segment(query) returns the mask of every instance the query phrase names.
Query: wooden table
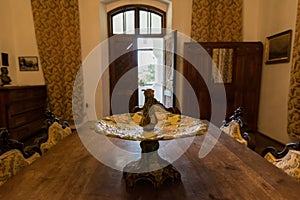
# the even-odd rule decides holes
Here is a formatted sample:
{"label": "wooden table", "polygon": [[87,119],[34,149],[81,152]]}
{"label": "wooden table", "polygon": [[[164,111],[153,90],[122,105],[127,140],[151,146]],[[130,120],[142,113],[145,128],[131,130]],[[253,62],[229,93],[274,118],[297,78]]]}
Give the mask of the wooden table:
{"label": "wooden table", "polygon": [[[0,187],[0,199],[52,199],[110,199],[218,199],[299,199],[300,191],[300,184],[257,154],[248,148],[240,144],[226,134],[222,134],[213,149],[206,157],[199,159],[198,153],[205,136],[197,136],[187,151],[176,161],[172,164],[181,172],[181,183],[175,185],[166,183],[158,189],[154,189],[151,184],[142,182],[130,192],[126,191],[125,183],[122,179],[122,172],[110,168],[97,161],[83,146],[77,134],[69,136],[32,164]],[[131,141],[119,140],[121,145],[130,145],[138,147],[139,143]],[[210,131],[205,134],[214,139]]]}

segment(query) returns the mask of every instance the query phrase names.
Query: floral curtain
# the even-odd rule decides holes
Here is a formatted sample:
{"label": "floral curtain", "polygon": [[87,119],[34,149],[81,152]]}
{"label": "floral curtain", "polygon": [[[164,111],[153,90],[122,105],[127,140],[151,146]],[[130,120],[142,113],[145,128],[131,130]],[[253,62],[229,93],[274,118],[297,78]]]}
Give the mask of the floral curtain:
{"label": "floral curtain", "polygon": [[296,26],[294,43],[293,52],[293,57],[291,70],[290,77],[290,88],[289,92],[288,109],[288,118],[287,131],[289,135],[290,136],[295,138],[300,139],[300,37],[299,33],[300,29],[300,1],[298,1],[298,6],[297,19]]}
{"label": "floral curtain", "polygon": [[[32,9],[36,36],[40,60],[44,75],[47,88],[47,98],[48,109],[52,111],[56,116],[62,120],[72,121],[77,117],[72,115],[72,97],[73,87],[77,72],[81,64],[81,55],[80,34],[79,17],[78,0],[31,0]],[[82,105],[82,98],[79,97],[75,99],[76,104]],[[77,106],[78,110],[74,112],[80,112],[81,106]],[[77,87],[80,87],[80,84],[76,83]]]}
{"label": "floral curtain", "polygon": [[199,42],[238,42],[242,41],[242,24],[243,26],[242,17],[242,0],[193,0],[192,23],[191,37],[195,40]]}
{"label": "floral curtain", "polygon": [[217,66],[213,68],[212,69],[212,77],[214,82],[217,83],[231,83],[232,81],[232,76],[233,68],[232,70],[233,62],[233,49],[220,48],[218,49],[213,49],[212,59],[214,64]]}

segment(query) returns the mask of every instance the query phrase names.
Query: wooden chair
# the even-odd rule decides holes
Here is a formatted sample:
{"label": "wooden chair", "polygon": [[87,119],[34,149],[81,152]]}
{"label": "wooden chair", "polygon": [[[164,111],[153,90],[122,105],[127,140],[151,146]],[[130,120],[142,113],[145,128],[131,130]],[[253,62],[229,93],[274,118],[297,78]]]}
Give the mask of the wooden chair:
{"label": "wooden chair", "polygon": [[281,169],[286,173],[291,176],[295,178],[300,182],[300,141],[297,142],[289,143],[285,145],[285,146],[282,150],[278,150],[274,147],[270,146],[265,149],[264,150],[261,155],[271,163],[275,165],[277,167]]}
{"label": "wooden chair", "polygon": [[9,133],[7,129],[1,127],[0,132],[0,185],[4,184],[5,182],[20,171],[25,167],[29,165],[33,162],[40,157],[40,153],[41,153],[37,145],[28,146],[25,150],[23,143],[20,142],[9,138]]}
{"label": "wooden chair", "polygon": [[38,145],[40,149],[42,154],[46,153],[46,152],[60,141],[72,133],[72,131],[69,125],[65,120],[61,124],[59,119],[50,111],[46,111],[46,119],[43,126],[42,126],[41,130],[44,134],[42,136],[36,139],[34,143]]}
{"label": "wooden chair", "polygon": [[35,140],[33,145],[28,146],[24,147],[23,143],[9,138],[9,133],[7,129],[3,128],[0,129],[0,185],[4,184],[7,180],[20,171],[25,167],[29,165],[55,145],[61,140],[72,133],[68,123],[64,121],[65,122],[60,123],[58,118],[55,117],[52,112],[48,111],[46,113],[46,119],[41,129],[43,135]]}
{"label": "wooden chair", "polygon": [[60,141],[62,140],[66,137],[72,133],[72,132],[70,128],[71,127],[67,127],[63,128],[62,125],[57,122],[55,122],[49,127],[48,132],[48,137],[47,141],[41,144],[40,147],[42,154],[46,153],[46,152]]}
{"label": "wooden chair", "polygon": [[235,139],[240,143],[246,146],[248,146],[248,141],[244,138],[243,138],[240,130],[240,126],[238,122],[234,120],[233,120],[226,125],[222,125],[220,128],[222,131],[228,134]]}
{"label": "wooden chair", "polygon": [[243,144],[253,150],[255,150],[255,144],[254,137],[251,137],[247,128],[247,123],[243,117],[243,109],[240,107],[235,110],[233,115],[229,117],[229,119],[228,121],[224,120],[222,123],[222,125],[220,128],[222,131],[228,134],[242,144]]}

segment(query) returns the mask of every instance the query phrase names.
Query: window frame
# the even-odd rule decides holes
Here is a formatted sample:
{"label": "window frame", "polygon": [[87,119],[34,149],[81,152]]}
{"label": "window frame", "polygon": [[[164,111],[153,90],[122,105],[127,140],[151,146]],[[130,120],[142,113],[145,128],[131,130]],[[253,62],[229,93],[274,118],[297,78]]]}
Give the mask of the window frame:
{"label": "window frame", "polygon": [[[166,34],[165,33],[164,29],[166,28],[166,13],[163,11],[155,7],[146,5],[126,5],[114,9],[110,11],[107,13],[108,25],[108,36],[110,37],[116,35],[138,35],[139,37],[143,37],[143,36],[147,37],[151,36],[152,37],[162,37]],[[156,14],[160,16],[161,18],[161,23],[162,29],[161,34],[141,34],[137,31],[139,28],[140,23],[139,16],[139,11],[141,11],[141,10]],[[113,34],[113,17],[118,14],[123,13],[127,11],[130,11],[133,10],[135,14],[134,15],[135,20],[134,24],[135,32],[134,34],[124,34],[126,33],[120,34]],[[123,24],[124,26],[124,21]]]}

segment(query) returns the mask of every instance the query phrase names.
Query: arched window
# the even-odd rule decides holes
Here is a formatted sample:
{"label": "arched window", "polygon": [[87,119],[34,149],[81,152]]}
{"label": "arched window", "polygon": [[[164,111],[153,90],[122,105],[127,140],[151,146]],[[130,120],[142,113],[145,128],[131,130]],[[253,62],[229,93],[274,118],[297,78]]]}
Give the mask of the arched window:
{"label": "arched window", "polygon": [[148,6],[136,5],[132,5],[130,6],[126,6],[118,8],[113,10],[108,13],[109,35],[110,36],[117,34],[125,34],[146,35],[163,35],[163,30],[165,27],[166,22],[165,17],[165,12],[153,7]]}

